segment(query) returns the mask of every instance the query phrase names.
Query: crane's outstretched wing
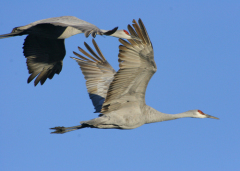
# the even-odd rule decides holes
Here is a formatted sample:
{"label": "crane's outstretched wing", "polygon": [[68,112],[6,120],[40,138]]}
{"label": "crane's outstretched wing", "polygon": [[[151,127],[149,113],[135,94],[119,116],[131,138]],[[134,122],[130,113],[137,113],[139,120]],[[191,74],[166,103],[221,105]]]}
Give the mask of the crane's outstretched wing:
{"label": "crane's outstretched wing", "polygon": [[154,73],[156,72],[157,68],[155,63],[154,58],[153,48],[147,32],[144,25],[139,18],[139,26],[135,20],[133,20],[133,26],[135,30],[129,25],[128,26],[129,32],[136,37],[140,38],[142,41],[132,40],[128,40],[130,43],[122,39],[118,39],[123,45],[119,45],[119,56],[118,54],[119,61],[119,65],[120,69],[118,71],[114,76],[114,78],[110,85],[108,90],[106,99],[102,107],[101,113],[106,113],[117,109],[123,105],[128,102],[135,101],[145,104],[145,92],[149,81]]}
{"label": "crane's outstretched wing", "polygon": [[90,97],[95,108],[95,113],[100,112],[102,108],[102,105],[106,97],[109,86],[112,81],[114,77],[115,71],[112,67],[107,61],[101,52],[99,48],[94,39],[92,41],[95,48],[98,54],[98,55],[94,52],[86,42],[84,42],[85,45],[88,50],[92,55],[89,54],[85,51],[79,47],[78,47],[81,52],[88,57],[85,57],[75,52],[72,52],[76,55],[80,58],[77,58],[71,57],[76,60],[80,67],[85,77],[86,81],[86,86]]}

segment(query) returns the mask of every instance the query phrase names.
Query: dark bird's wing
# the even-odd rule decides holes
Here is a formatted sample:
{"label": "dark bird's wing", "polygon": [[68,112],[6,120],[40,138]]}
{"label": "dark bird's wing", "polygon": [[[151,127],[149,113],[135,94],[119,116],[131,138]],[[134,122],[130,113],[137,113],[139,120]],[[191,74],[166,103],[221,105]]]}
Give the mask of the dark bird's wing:
{"label": "dark bird's wing", "polygon": [[27,65],[29,72],[29,74],[31,74],[28,79],[28,83],[30,83],[37,75],[37,77],[34,82],[35,87],[38,83],[39,83],[39,80],[43,85],[47,78],[52,79],[54,75],[54,74],[58,74],[61,72],[63,63],[62,61],[64,57],[66,52],[65,50],[64,39],[50,39],[39,36],[33,35],[28,35],[25,40],[23,48],[24,50],[23,52],[25,57],[27,58]]}
{"label": "dark bird's wing", "polygon": [[91,34],[94,38],[96,34],[105,35],[110,35],[116,32],[117,27],[111,30],[103,32],[99,28],[92,24],[83,20],[77,18],[73,16],[63,16],[61,17],[57,17],[40,20],[34,22],[27,25],[14,28],[11,33],[7,34],[0,35],[0,39],[5,38],[11,37],[15,36],[28,35],[25,40],[23,48],[24,50],[24,54],[27,59],[27,64],[30,75],[28,79],[28,83],[31,82],[37,75],[37,77],[34,83],[35,87],[39,81],[43,84],[48,77],[49,79],[53,78],[54,74],[60,74],[62,67],[62,61],[65,55],[65,50],[64,39],[79,33],[84,33],[87,38]]}

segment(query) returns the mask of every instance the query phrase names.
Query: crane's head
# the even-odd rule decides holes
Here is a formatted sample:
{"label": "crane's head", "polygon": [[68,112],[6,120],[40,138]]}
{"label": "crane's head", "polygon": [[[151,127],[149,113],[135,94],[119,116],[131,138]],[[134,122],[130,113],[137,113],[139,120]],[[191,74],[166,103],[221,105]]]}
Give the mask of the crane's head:
{"label": "crane's head", "polygon": [[206,114],[200,110],[191,110],[191,113],[194,115],[191,117],[198,118],[206,118],[219,119],[219,118]]}

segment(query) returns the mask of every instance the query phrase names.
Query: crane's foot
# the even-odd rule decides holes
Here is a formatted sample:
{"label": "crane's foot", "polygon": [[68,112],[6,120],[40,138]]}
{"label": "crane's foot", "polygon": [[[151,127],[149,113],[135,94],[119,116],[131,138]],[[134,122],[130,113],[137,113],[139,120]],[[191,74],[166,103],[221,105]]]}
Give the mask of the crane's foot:
{"label": "crane's foot", "polygon": [[60,127],[49,128],[54,130],[56,130],[50,133],[62,134],[65,133],[66,128],[62,126],[63,127],[58,126]]}
{"label": "crane's foot", "polygon": [[79,126],[67,127],[61,126],[60,128],[60,126],[52,128],[49,128],[54,130],[56,131],[51,132],[51,134],[55,133],[56,134],[61,134],[72,131],[83,128],[83,126],[81,125],[77,125]]}

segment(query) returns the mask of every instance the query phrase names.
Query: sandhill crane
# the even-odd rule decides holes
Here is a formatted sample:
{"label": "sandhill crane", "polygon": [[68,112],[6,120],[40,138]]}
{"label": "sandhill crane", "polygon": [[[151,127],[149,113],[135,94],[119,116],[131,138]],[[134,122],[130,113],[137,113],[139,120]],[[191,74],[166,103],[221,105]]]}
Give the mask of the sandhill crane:
{"label": "sandhill crane", "polygon": [[111,36],[119,38],[129,39],[134,38],[125,30],[117,30],[118,26],[111,30],[103,30],[90,23],[72,16],[63,16],[61,17],[57,17],[40,20],[29,24],[24,26],[14,28],[11,33],[7,34],[0,35],[0,39],[5,38],[11,37],[15,36],[28,35],[25,40],[23,48],[24,50],[23,52],[25,57],[27,58],[27,65],[30,75],[27,81],[29,83],[38,75],[34,82],[35,87],[39,82],[43,85],[47,78],[52,79],[54,74],[58,74],[62,71],[63,59],[66,53],[65,49],[64,40],[67,38],[80,33],[84,33],[87,38],[91,34],[94,38],[98,34]]}
{"label": "sandhill crane", "polygon": [[98,54],[98,56],[85,42],[85,46],[92,55],[89,54],[79,47],[79,50],[88,57],[83,56],[74,52],[74,54],[80,58],[74,58],[78,63],[85,77],[87,89],[94,106],[97,112],[101,113],[98,118],[86,121],[81,121],[81,125],[70,127],[58,127],[50,128],[56,130],[51,133],[65,133],[71,131],[88,127],[93,128],[100,128],[131,129],[136,128],[145,124],[170,120],[186,117],[201,118],[209,118],[218,119],[218,118],[204,113],[200,110],[190,110],[186,112],[177,114],[167,114],[160,112],[145,104],[145,92],[149,81],[157,69],[154,59],[153,48],[147,32],[140,18],[138,23],[133,19],[133,26],[135,30],[129,25],[128,26],[129,32],[133,35],[141,39],[141,41],[133,40],[128,40],[129,42],[119,38],[119,42],[123,44],[119,46],[119,65],[120,69],[116,73],[114,70],[104,57],[95,41],[93,39],[93,44]]}

